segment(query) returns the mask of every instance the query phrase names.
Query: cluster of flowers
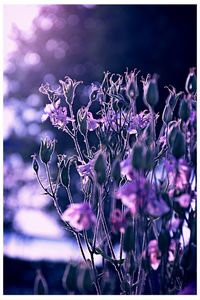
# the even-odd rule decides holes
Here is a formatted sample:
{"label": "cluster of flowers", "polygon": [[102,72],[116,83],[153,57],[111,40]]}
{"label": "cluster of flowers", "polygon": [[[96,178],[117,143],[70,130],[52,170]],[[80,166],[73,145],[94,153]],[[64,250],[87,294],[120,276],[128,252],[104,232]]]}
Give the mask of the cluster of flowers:
{"label": "cluster of flowers", "polygon": [[[152,277],[152,270],[158,272],[159,284],[159,294],[175,294],[182,288],[184,272],[182,265],[185,249],[196,245],[196,80],[195,69],[191,68],[186,81],[185,92],[177,93],[175,88],[171,86],[167,88],[169,92],[162,115],[155,112],[155,108],[159,101],[159,94],[157,82],[158,75],[149,76],[141,79],[143,86],[143,100],[146,107],[145,111],[137,112],[137,100],[139,94],[138,71],[125,72],[124,76],[106,73],[101,84],[97,85],[92,84],[87,106],[80,108],[75,117],[73,106],[76,95],[76,89],[81,82],[77,82],[66,76],[64,81],[60,80],[60,88],[55,91],[47,84],[40,86],[40,92],[48,96],[50,103],[45,106],[42,122],[50,118],[52,125],[60,129],[73,139],[76,152],[71,158],[63,154],[58,156],[58,175],[56,181],[52,182],[49,166],[55,147],[55,141],[43,140],[40,149],[40,159],[45,165],[49,186],[45,188],[39,176],[39,164],[35,155],[33,159],[33,167],[41,186],[52,198],[59,215],[68,228],[75,234],[84,260],[88,265],[88,260],[83,250],[82,239],[86,242],[90,256],[90,262],[89,266],[93,271],[91,278],[98,294],[102,293],[103,283],[98,275],[94,262],[94,255],[101,255],[103,260],[113,264],[116,270],[120,284],[122,294],[132,294],[155,293],[151,285]],[[75,165],[81,181],[84,195],[82,203],[77,203],[71,193],[70,184],[70,169],[72,164]],[[64,186],[67,192],[68,205],[65,211],[60,210],[56,193],[60,185]],[[93,148],[90,132],[96,133],[99,143],[98,147]],[[113,235],[117,237],[120,250],[119,258],[115,252],[113,242]],[[94,102],[98,102],[101,108],[95,115],[91,110]],[[186,244],[184,233],[184,226],[191,232]],[[84,137],[85,148],[81,149],[79,141],[80,136]],[[162,117],[162,125],[159,129],[156,121]],[[103,262],[102,273],[107,272],[107,265]]]}

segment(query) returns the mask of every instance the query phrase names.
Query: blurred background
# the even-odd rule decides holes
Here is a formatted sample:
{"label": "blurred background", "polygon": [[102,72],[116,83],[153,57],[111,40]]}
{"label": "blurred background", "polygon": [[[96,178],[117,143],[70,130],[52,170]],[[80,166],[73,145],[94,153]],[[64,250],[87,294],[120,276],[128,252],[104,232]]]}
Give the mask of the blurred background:
{"label": "blurred background", "polygon": [[[157,110],[162,112],[168,92],[163,86],[173,84],[179,91],[184,89],[184,84],[190,67],[196,66],[196,5],[51,5],[47,6],[25,5],[4,5],[4,12],[4,294],[33,294],[37,270],[41,270],[47,282],[50,294],[65,294],[61,280],[66,265],[72,258],[76,260],[80,258],[75,242],[70,237],[59,220],[51,201],[48,197],[43,195],[38,185],[31,165],[32,161],[31,155],[38,152],[41,138],[48,136],[57,139],[57,153],[69,153],[72,149],[73,145],[70,138],[64,137],[61,132],[53,128],[49,121],[41,124],[41,118],[44,106],[48,103],[46,97],[38,92],[41,83],[49,82],[53,88],[57,87],[58,80],[68,75],[77,80],[83,80],[83,85],[79,86],[75,103],[75,110],[87,103],[90,83],[101,82],[104,71],[123,73],[127,67],[131,69],[138,68],[145,77],[149,73],[157,73],[161,76],[159,80],[160,100]],[[80,198],[79,187],[79,180],[75,173],[73,190]],[[142,99],[141,94],[137,101],[138,109],[142,108]],[[65,198],[61,190],[61,198],[63,198],[63,207],[66,207]]]}

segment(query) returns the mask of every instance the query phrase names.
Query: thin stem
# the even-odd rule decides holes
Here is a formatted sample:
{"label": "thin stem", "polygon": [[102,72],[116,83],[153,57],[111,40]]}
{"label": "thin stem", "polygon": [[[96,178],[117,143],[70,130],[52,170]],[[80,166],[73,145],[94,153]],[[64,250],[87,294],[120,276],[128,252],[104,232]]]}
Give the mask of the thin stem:
{"label": "thin stem", "polygon": [[55,195],[52,184],[50,173],[49,165],[47,164],[45,164],[45,166],[46,170],[49,183],[51,192],[53,196]]}
{"label": "thin stem", "polygon": [[66,189],[69,200],[70,203],[73,203],[73,200],[71,192],[69,185],[67,188],[66,186]]}
{"label": "thin stem", "polygon": [[87,261],[86,256],[85,256],[83,248],[81,242],[79,234],[80,233],[74,232],[75,236],[76,236],[77,242],[80,248],[82,256],[85,262]]}
{"label": "thin stem", "polygon": [[84,138],[84,140],[86,147],[88,158],[91,158],[91,155],[89,143],[87,133]]}

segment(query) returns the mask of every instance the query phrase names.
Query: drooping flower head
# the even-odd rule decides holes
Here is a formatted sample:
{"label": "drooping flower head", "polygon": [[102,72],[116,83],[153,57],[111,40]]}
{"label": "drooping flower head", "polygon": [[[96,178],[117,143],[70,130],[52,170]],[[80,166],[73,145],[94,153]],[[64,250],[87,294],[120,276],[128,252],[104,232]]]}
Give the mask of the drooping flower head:
{"label": "drooping flower head", "polygon": [[64,212],[62,215],[62,218],[63,220],[68,222],[72,227],[78,231],[87,230],[91,228],[96,222],[96,217],[93,212],[89,204],[87,203],[73,203],[68,206],[68,207]]}

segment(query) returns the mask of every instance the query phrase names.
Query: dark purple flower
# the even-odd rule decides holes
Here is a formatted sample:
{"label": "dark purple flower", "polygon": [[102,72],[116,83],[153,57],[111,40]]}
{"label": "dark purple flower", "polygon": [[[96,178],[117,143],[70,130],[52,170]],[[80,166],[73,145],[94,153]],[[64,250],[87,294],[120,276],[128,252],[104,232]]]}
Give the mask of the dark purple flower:
{"label": "dark purple flower", "polygon": [[67,222],[74,228],[78,231],[87,230],[91,228],[92,226],[96,224],[96,217],[93,212],[89,204],[87,203],[71,203],[62,215],[62,219]]}

